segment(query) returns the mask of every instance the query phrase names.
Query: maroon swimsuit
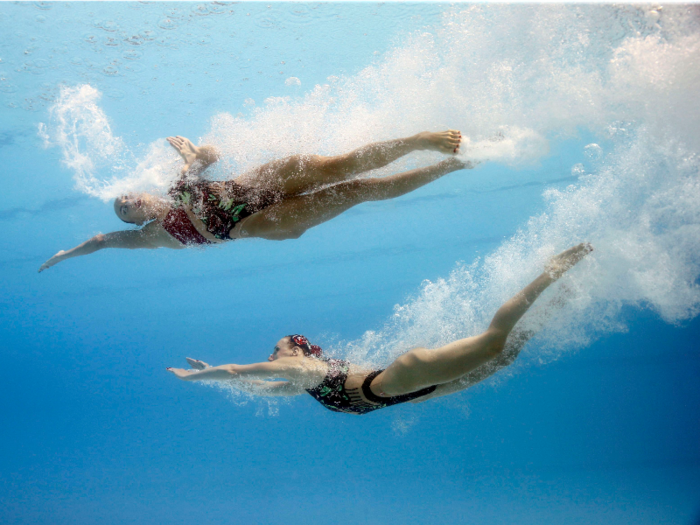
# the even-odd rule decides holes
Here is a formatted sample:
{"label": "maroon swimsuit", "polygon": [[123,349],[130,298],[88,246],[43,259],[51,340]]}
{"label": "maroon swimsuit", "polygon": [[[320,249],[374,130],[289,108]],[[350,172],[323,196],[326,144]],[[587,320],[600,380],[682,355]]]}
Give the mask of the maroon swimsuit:
{"label": "maroon swimsuit", "polygon": [[282,200],[285,195],[281,192],[259,188],[249,188],[232,181],[213,182],[204,180],[190,181],[182,178],[169,192],[175,204],[163,221],[163,228],[184,245],[211,244],[193,225],[182,206],[189,206],[197,217],[203,222],[207,230],[218,239],[229,240],[229,233],[241,220]]}
{"label": "maroon swimsuit", "polygon": [[162,221],[162,225],[165,230],[184,245],[208,244],[212,242],[207,239],[195,228],[184,209],[180,208],[173,208]]}

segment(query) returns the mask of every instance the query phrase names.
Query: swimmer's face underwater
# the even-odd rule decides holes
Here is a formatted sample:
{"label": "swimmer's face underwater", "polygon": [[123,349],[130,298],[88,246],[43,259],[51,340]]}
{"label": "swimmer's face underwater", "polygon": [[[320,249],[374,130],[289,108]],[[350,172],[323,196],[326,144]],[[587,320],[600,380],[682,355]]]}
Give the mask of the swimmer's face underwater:
{"label": "swimmer's face underwater", "polygon": [[114,208],[115,212],[120,219],[125,222],[138,225],[142,225],[153,218],[148,212],[150,209],[150,199],[148,194],[131,194],[121,196],[115,199],[114,204]]}
{"label": "swimmer's face underwater", "polygon": [[282,357],[294,357],[299,355],[303,355],[301,349],[295,345],[290,341],[289,337],[285,337],[280,339],[274,348],[273,353],[267,358],[271,362]]}

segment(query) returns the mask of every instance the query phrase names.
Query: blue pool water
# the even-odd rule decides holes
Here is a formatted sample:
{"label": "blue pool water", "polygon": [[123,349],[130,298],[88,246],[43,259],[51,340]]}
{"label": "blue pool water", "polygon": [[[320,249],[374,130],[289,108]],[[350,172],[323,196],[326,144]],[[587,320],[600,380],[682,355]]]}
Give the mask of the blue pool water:
{"label": "blue pool water", "polygon": [[[700,37],[697,6],[572,6],[366,3],[26,3],[0,3],[0,159],[5,199],[0,207],[0,333],[4,378],[0,432],[0,523],[354,523],[693,524],[700,518],[700,320]],[[476,170],[456,172],[397,200],[363,204],[291,241],[246,240],[204,250],[106,251],[67,261],[37,275],[45,259],[98,233],[121,229],[109,199],[125,191],[164,191],[180,163],[163,138],[174,133],[217,145],[225,155],[211,176],[223,178],[269,160],[295,153],[339,154],[369,142],[447,128],[462,129],[467,157],[485,160]],[[414,345],[434,346],[482,331],[499,305],[537,275],[549,255],[585,239],[596,251],[542,298],[568,298],[508,370],[464,393],[417,405],[400,405],[359,418],[326,411],[308,396],[274,401],[254,399],[230,387],[180,383],[164,371],[191,356],[214,364],[262,361],[282,334],[302,332],[330,354],[381,365]],[[435,162],[438,154],[413,154],[374,175],[379,176]],[[542,310],[535,307],[524,323],[542,321]]]}

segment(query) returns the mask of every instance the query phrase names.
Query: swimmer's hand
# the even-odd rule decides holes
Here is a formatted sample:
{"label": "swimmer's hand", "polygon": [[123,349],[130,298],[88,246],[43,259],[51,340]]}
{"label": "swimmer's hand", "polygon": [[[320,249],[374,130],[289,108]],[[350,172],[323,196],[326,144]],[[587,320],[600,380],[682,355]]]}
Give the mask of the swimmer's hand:
{"label": "swimmer's hand", "polygon": [[66,253],[65,251],[61,250],[43,264],[41,266],[38,271],[40,273],[54,265],[63,260]]}
{"label": "swimmer's hand", "polygon": [[185,175],[192,167],[196,160],[199,164],[199,169],[204,169],[209,165],[217,161],[219,157],[218,151],[212,146],[207,146],[197,147],[187,138],[179,136],[167,137],[167,141],[175,148],[183,159],[185,163],[181,171]]}
{"label": "swimmer's hand", "polygon": [[169,367],[165,369],[172,373],[177,377],[184,380],[191,380],[191,376],[198,373],[198,370],[189,370]]}
{"label": "swimmer's hand", "polygon": [[195,160],[197,160],[198,148],[187,138],[180,136],[173,137],[167,137],[167,141],[176,149],[185,162],[185,166],[183,168],[183,172],[187,171]]}
{"label": "swimmer's hand", "polygon": [[200,370],[207,369],[205,368],[210,368],[210,365],[202,361],[194,359],[187,357],[186,359],[187,361],[193,369]]}

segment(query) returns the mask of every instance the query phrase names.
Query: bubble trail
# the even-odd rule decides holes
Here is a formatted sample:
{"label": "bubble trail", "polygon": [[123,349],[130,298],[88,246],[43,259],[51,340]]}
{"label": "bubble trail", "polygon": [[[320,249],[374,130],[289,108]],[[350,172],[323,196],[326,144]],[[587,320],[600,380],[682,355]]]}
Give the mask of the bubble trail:
{"label": "bubble trail", "polygon": [[[204,142],[216,144],[223,152],[223,170],[237,174],[266,161],[296,153],[339,154],[369,142],[409,135],[420,130],[458,128],[466,138],[461,156],[513,165],[533,162],[547,154],[550,142],[576,136],[582,129],[596,138],[584,151],[594,167],[573,166],[579,182],[563,190],[544,193],[548,211],[533,218],[484,260],[458,266],[447,279],[425,283],[416,297],[399,306],[384,326],[346,345],[352,358],[386,360],[414,345],[434,346],[483,330],[497,307],[536,275],[551,254],[582,241],[591,241],[597,250],[565,279],[569,301],[539,336],[542,359],[586,344],[603,333],[624,329],[621,312],[625,305],[651,309],[669,323],[680,323],[697,315],[700,307],[700,125],[700,31],[696,6],[459,5],[446,11],[439,25],[409,34],[402,43],[354,76],[332,78],[296,97],[272,97],[250,105],[249,117],[215,114]],[[47,141],[60,147],[81,191],[105,199],[130,190],[163,191],[176,174],[176,156],[159,140],[143,158],[136,158],[120,138],[114,136],[98,103],[100,94],[89,85],[63,89],[42,132]],[[378,171],[378,175],[434,161],[435,154],[416,154]],[[530,318],[534,323],[541,314],[536,307]]]}

